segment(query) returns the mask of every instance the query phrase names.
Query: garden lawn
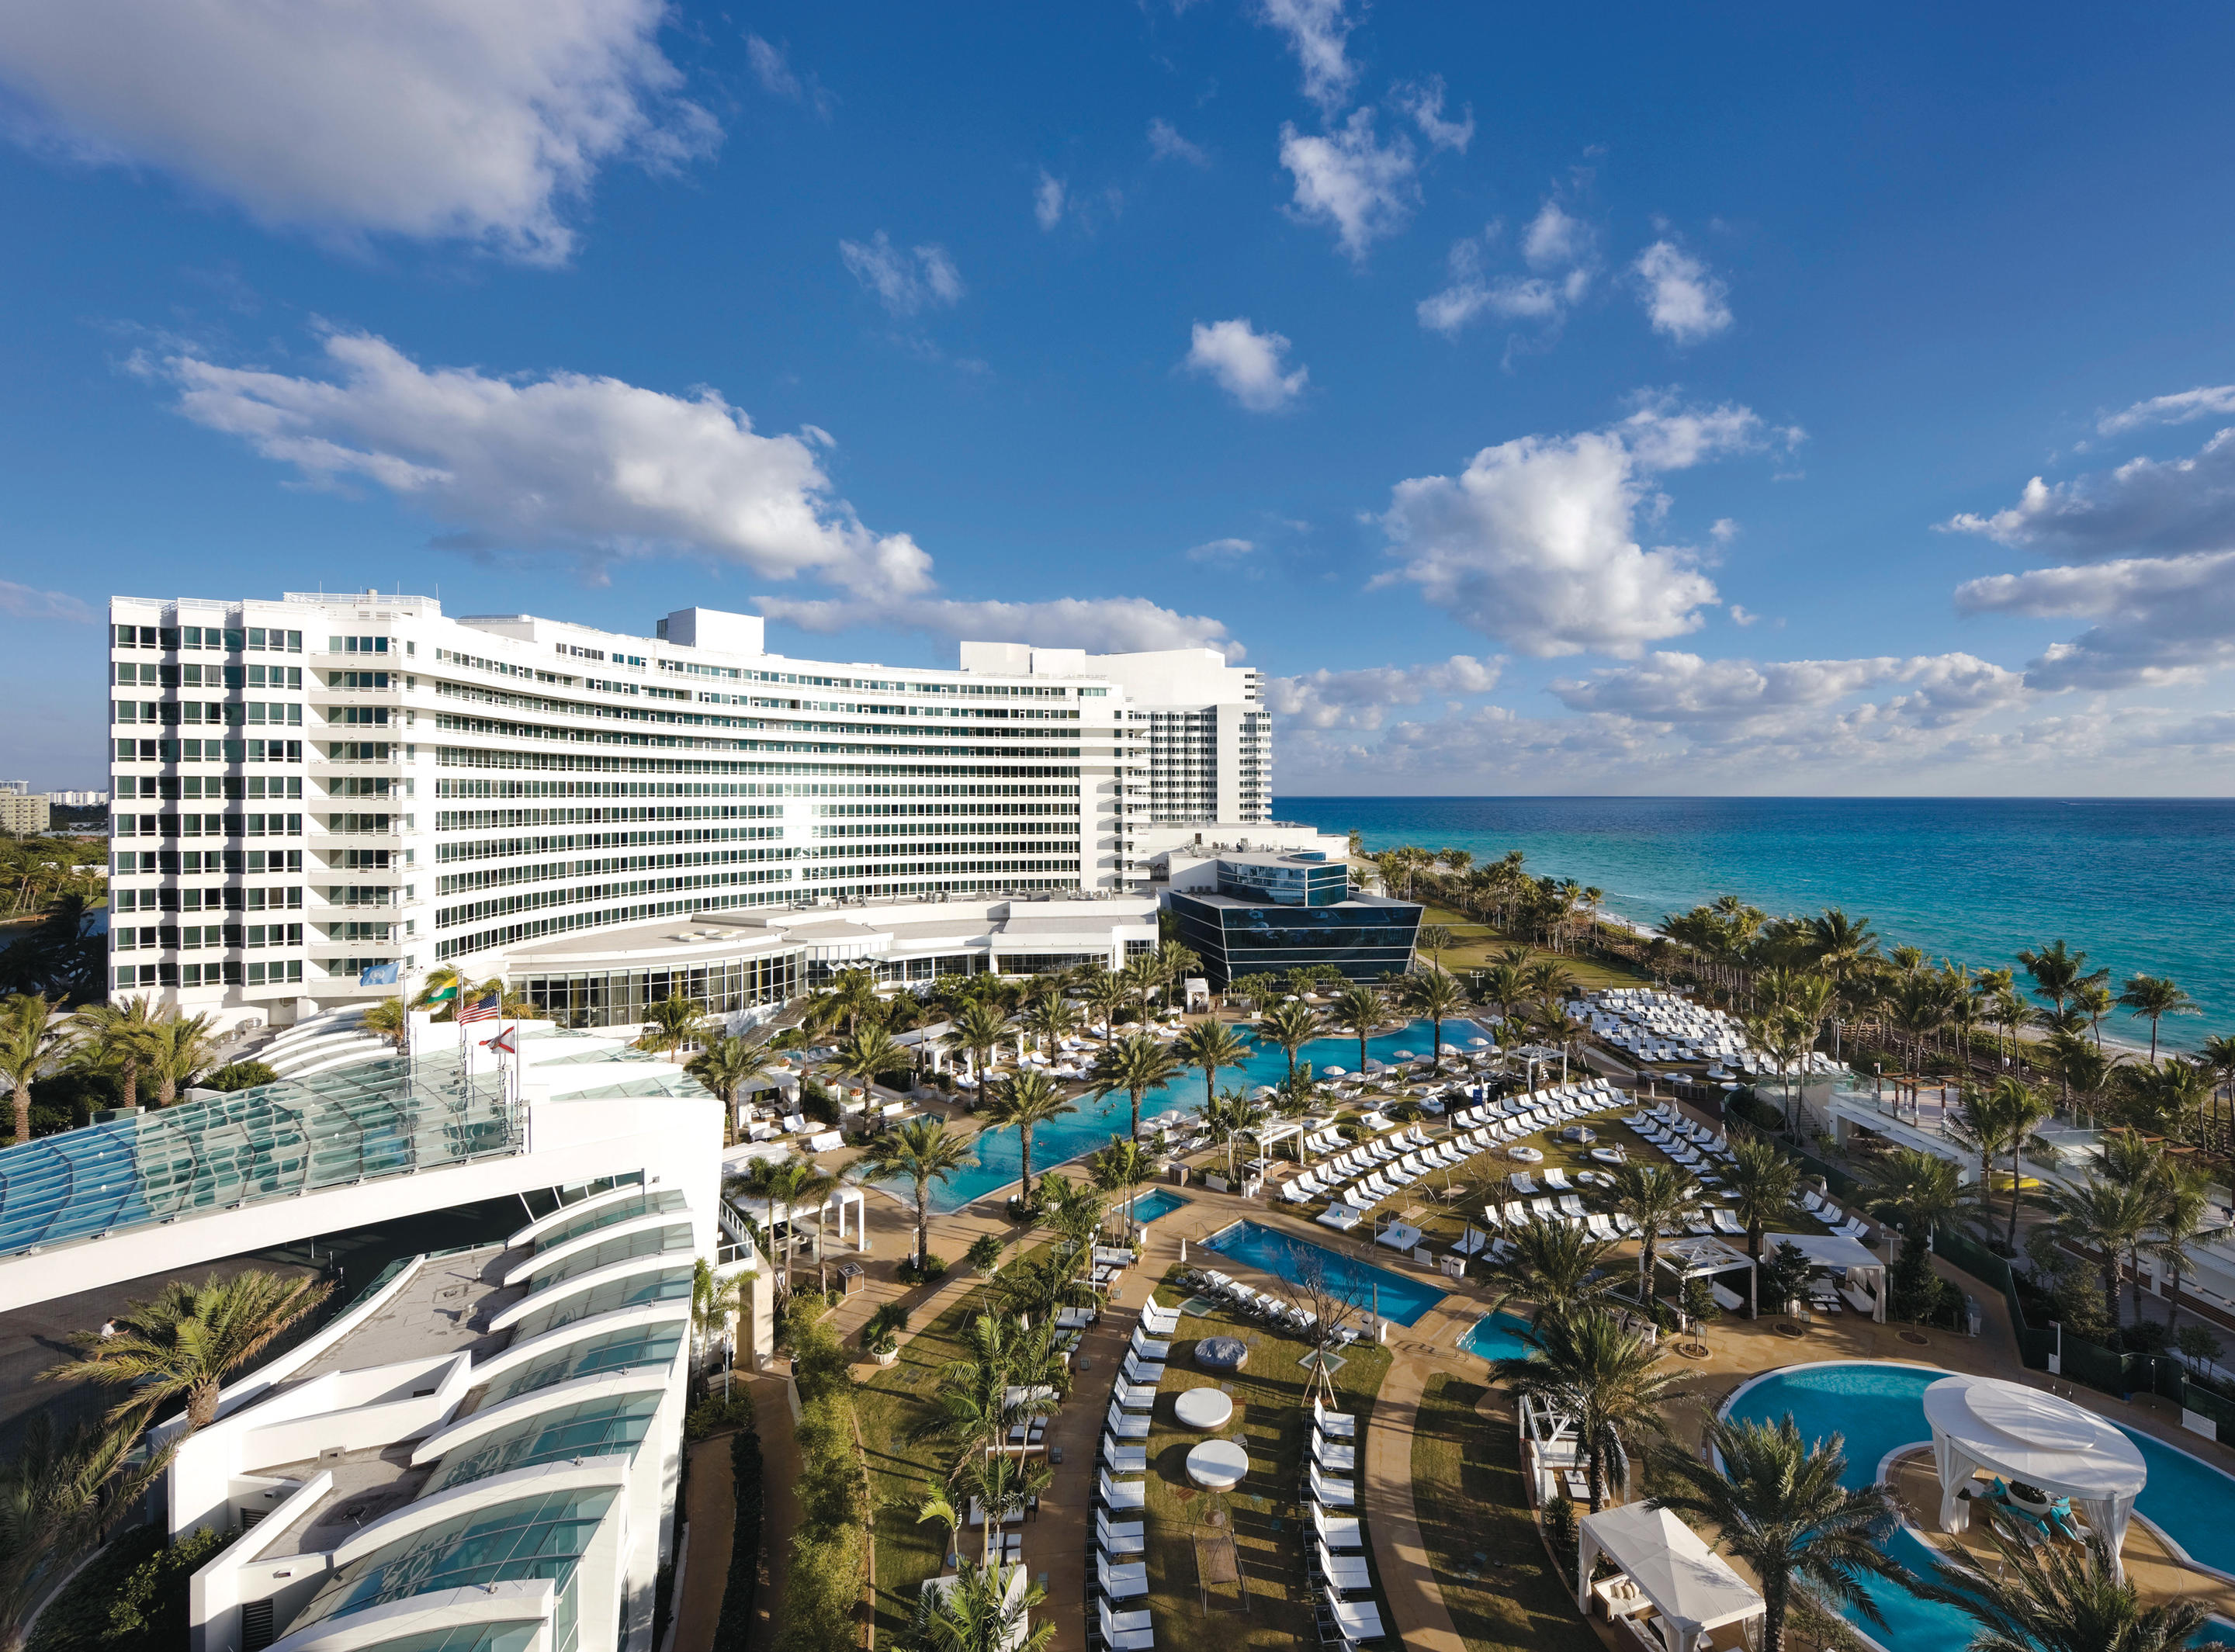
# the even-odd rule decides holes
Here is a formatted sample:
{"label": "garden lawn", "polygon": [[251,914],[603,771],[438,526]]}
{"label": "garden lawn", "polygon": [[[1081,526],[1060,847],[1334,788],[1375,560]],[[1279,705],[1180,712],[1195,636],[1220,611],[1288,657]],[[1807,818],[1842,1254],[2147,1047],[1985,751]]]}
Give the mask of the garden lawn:
{"label": "garden lawn", "polygon": [[1433,1571],[1456,1629],[1471,1652],[1602,1652],[1598,1636],[1577,1615],[1567,1584],[1555,1576],[1529,1509],[1512,1425],[1507,1419],[1486,1419],[1475,1409],[1487,1390],[1455,1375],[1438,1373],[1426,1385],[1417,1416],[1411,1465],[1415,1506]]}
{"label": "garden lawn", "polygon": [[[1154,1615],[1158,1652],[1235,1652],[1240,1648],[1290,1649],[1317,1644],[1314,1613],[1306,1592],[1313,1532],[1308,1506],[1298,1504],[1312,1432],[1308,1374],[1296,1362],[1308,1348],[1275,1331],[1221,1309],[1207,1316],[1186,1315],[1172,1339],[1168,1370],[1156,1401],[1148,1446],[1146,1515],[1150,1594],[1144,1603]],[[1216,1510],[1233,1535],[1248,1602],[1246,1613],[1233,1584],[1216,1589],[1205,1613],[1193,1539]],[[1361,1461],[1373,1400],[1390,1366],[1386,1349],[1356,1347],[1334,1376],[1340,1408],[1358,1416]],[[1183,1465],[1190,1449],[1212,1437],[1242,1439],[1250,1457],[1250,1472],[1232,1492],[1210,1494],[1191,1485]],[[1229,1384],[1235,1414],[1227,1426],[1208,1433],[1184,1428],[1173,1417],[1176,1397],[1189,1387]],[[1251,1350],[1246,1368],[1229,1379],[1196,1369],[1193,1346],[1211,1334],[1239,1337]],[[1159,1301],[1176,1303],[1189,1295],[1174,1282],[1176,1268],[1158,1289]]]}
{"label": "garden lawn", "polygon": [[1488,967],[1507,948],[1517,944],[1528,946],[1530,964],[1548,959],[1563,967],[1578,986],[1589,992],[1609,987],[1650,986],[1651,977],[1619,960],[1598,959],[1578,954],[1556,953],[1430,902],[1423,916],[1423,925],[1441,925],[1452,934],[1455,944],[1444,949],[1438,961],[1447,970],[1464,977],[1468,971]]}

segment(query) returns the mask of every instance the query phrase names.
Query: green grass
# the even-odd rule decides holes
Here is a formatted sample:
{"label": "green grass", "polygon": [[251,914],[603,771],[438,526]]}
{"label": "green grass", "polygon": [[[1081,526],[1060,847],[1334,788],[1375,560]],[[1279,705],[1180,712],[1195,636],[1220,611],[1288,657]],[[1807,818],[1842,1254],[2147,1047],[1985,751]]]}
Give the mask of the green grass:
{"label": "green grass", "polygon": [[1619,960],[1593,958],[1572,953],[1554,953],[1517,935],[1508,934],[1431,902],[1426,905],[1423,923],[1440,925],[1451,933],[1456,944],[1443,950],[1439,960],[1445,968],[1457,974],[1488,966],[1510,947],[1519,945],[1528,947],[1530,964],[1545,959],[1558,964],[1584,989],[1651,985],[1649,975]]}
{"label": "green grass", "polygon": [[1457,1376],[1439,1373],[1429,1379],[1418,1414],[1411,1462],[1416,1512],[1435,1576],[1455,1628],[1472,1652],[1599,1652],[1599,1638],[1576,1611],[1568,1585],[1554,1575],[1529,1510],[1511,1424],[1485,1419],[1475,1409],[1487,1390]]}
{"label": "green grass", "polygon": [[[1175,1336],[1148,1439],[1147,1525],[1150,1596],[1160,1652],[1233,1652],[1239,1648],[1288,1649],[1317,1643],[1313,1615],[1305,1590],[1311,1529],[1308,1507],[1297,1503],[1311,1436],[1308,1375],[1296,1363],[1307,1347],[1222,1310],[1205,1317],[1186,1315]],[[1222,1380],[1194,1367],[1193,1346],[1210,1334],[1239,1337],[1251,1350],[1246,1368],[1228,1379],[1236,1414],[1229,1424],[1209,1434],[1184,1428],[1173,1419],[1178,1393]],[[1192,1539],[1214,1510],[1222,1511],[1234,1538],[1249,1603],[1245,1614],[1231,1585],[1223,1587],[1204,1613]],[[1209,1438],[1241,1436],[1249,1453],[1250,1472],[1231,1493],[1206,1493],[1190,1485],[1183,1467],[1188,1451]],[[1390,1365],[1386,1349],[1354,1346],[1334,1377],[1340,1408],[1358,1415],[1360,1461],[1373,1400]],[[1159,1290],[1160,1301],[1183,1301],[1174,1269]]]}

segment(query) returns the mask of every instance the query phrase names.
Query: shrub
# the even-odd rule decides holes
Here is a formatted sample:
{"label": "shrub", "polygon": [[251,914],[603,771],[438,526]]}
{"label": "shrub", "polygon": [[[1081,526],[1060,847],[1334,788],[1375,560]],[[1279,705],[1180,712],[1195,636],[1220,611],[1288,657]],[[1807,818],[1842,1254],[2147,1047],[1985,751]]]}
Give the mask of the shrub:
{"label": "shrub", "polygon": [[748,1426],[734,1436],[731,1449],[735,1502],[732,1553],[714,1638],[714,1652],[744,1652],[755,1622],[764,1501],[763,1454],[757,1433]]}
{"label": "shrub", "polygon": [[2219,1360],[2224,1351],[2223,1346],[2209,1328],[2200,1323],[2192,1322],[2182,1327],[2176,1340],[2176,1346],[2180,1356],[2199,1373],[2206,1363]]}
{"label": "shrub", "polygon": [[272,1066],[253,1059],[233,1062],[206,1076],[201,1082],[203,1087],[227,1092],[277,1083],[279,1076]]}
{"label": "shrub", "polygon": [[695,1443],[731,1429],[752,1429],[756,1421],[754,1406],[750,1393],[742,1382],[733,1382],[726,1400],[718,1392],[712,1393],[686,1411],[685,1441]]}
{"label": "shrub", "polygon": [[141,1526],[121,1535],[103,1555],[86,1569],[43,1616],[30,1645],[42,1652],[168,1652],[189,1643],[188,1592],[191,1577],[237,1535],[230,1531],[201,1530],[167,1544],[160,1526]]}
{"label": "shrub", "polygon": [[904,1284],[926,1283],[941,1277],[947,1271],[948,1264],[945,1259],[934,1253],[927,1253],[920,1268],[913,1257],[903,1259],[896,1268],[896,1278]]}
{"label": "shrub", "polygon": [[1720,1317],[1722,1309],[1714,1297],[1711,1280],[1704,1275],[1686,1280],[1682,1288],[1683,1312],[1694,1321],[1701,1323],[1713,1322]]}
{"label": "shrub", "polygon": [[967,1263],[980,1275],[990,1276],[1000,1268],[1005,1247],[999,1235],[990,1233],[981,1235],[972,1242],[966,1255]]}
{"label": "shrub", "polygon": [[1574,1577],[1579,1557],[1576,1504],[1563,1488],[1544,1507],[1544,1529],[1563,1578]]}

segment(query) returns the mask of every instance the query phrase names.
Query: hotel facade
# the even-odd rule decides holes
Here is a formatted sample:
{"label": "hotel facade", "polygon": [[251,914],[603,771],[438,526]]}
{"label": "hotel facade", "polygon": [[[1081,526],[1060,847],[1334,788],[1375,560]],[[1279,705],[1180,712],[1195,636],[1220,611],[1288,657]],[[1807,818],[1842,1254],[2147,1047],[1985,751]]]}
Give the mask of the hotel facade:
{"label": "hotel facade", "polygon": [[[474,976],[523,974],[524,952],[564,945],[573,975],[593,972],[584,941],[679,917],[744,921],[787,909],[901,901],[969,902],[949,958],[1000,950],[961,941],[1019,931],[1026,904],[1056,899],[1139,905],[1150,879],[1136,835],[1157,824],[1269,816],[1270,737],[1261,677],[1203,649],[1117,655],[965,642],[956,671],[795,659],[767,653],[759,618],[695,608],[672,613],[644,637],[526,615],[448,617],[432,599],[364,593],[228,600],[113,599],[107,665],[111,690],[112,992],[276,1026],[395,990],[357,984],[364,970],[393,962],[405,980],[442,966]],[[816,949],[761,945],[724,963],[717,1009],[781,1001],[809,982]],[[1078,908],[1055,927],[1076,932],[1088,914]]]}

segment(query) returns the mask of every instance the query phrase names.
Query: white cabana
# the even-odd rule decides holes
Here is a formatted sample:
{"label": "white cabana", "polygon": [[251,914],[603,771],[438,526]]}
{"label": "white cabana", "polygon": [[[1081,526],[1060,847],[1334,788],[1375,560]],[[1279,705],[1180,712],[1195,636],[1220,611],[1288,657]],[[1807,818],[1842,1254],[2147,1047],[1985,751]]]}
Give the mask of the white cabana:
{"label": "white cabana", "polygon": [[1304,1129],[1300,1121],[1274,1118],[1247,1133],[1255,1141],[1262,1153],[1269,1155],[1273,1148],[1281,1141],[1294,1139],[1297,1143],[1296,1151],[1299,1164],[1304,1162]]}
{"label": "white cabana", "polygon": [[1845,1284],[1855,1290],[1866,1291],[1871,1299],[1873,1321],[1881,1324],[1885,1321],[1886,1266],[1882,1257],[1856,1240],[1836,1235],[1807,1235],[1797,1233],[1772,1233],[1766,1236],[1766,1254],[1773,1254],[1778,1246],[1791,1246],[1806,1255],[1813,1268],[1844,1274]]}
{"label": "white cabana", "polygon": [[1655,1252],[1656,1266],[1666,1268],[1681,1282],[1746,1268],[1749,1282],[1748,1301],[1751,1310],[1758,1311],[1758,1275],[1748,1255],[1713,1238],[1701,1236],[1663,1242]]}
{"label": "white cabana", "polygon": [[1967,1525],[1969,1509],[1959,1495],[1983,1470],[2070,1501],[2118,1560],[2136,1498],[2147,1482],[2147,1465],[2135,1443],[2107,1419],[2068,1400],[2023,1385],[2002,1380],[1957,1375],[1934,1383],[1925,1390],[1922,1403],[1930,1428],[1935,1465],[1943,1487],[1940,1527],[1952,1533]]}
{"label": "white cabana", "polygon": [[[1695,1652],[1717,1629],[1735,1624],[1747,1644],[1752,1645],[1765,1609],[1764,1598],[1672,1512],[1640,1503],[1585,1516],[1579,1524],[1579,1551],[1576,1595],[1578,1609],[1589,1613],[1592,1598],[1591,1571],[1602,1554],[1618,1568],[1655,1611],[1653,1627],[1668,1652]],[[1609,1598],[1619,1616],[1622,1603]]]}

